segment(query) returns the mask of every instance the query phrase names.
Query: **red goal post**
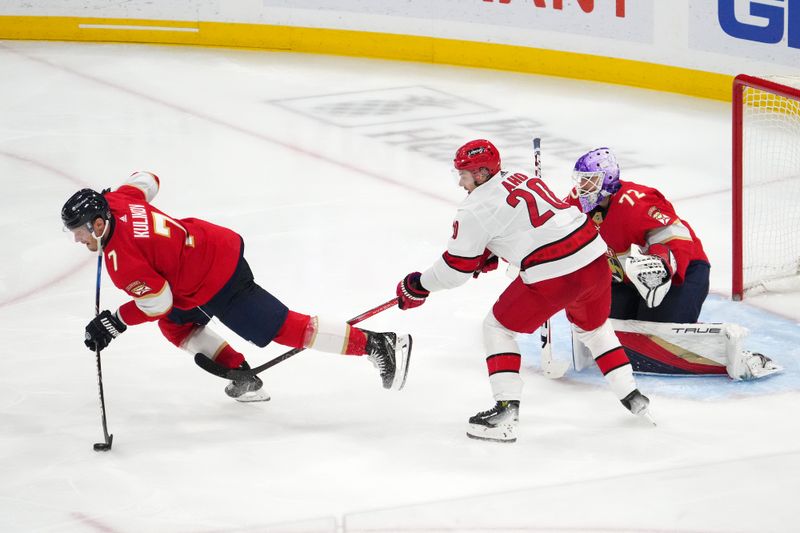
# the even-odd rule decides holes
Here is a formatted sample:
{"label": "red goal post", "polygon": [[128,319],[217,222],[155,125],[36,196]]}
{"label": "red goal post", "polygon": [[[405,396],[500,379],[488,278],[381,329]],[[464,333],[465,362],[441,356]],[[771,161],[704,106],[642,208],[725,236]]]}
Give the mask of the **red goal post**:
{"label": "red goal post", "polygon": [[800,288],[800,78],[777,78],[766,79],[740,74],[733,81],[732,124],[733,145],[732,154],[732,298],[739,301],[746,295],[764,291]]}

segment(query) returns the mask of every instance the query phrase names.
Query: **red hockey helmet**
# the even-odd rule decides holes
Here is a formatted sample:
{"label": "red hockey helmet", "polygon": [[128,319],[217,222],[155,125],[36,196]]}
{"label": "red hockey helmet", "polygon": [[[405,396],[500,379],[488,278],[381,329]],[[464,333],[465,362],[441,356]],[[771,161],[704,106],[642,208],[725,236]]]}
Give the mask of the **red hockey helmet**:
{"label": "red hockey helmet", "polygon": [[460,147],[457,151],[454,160],[454,165],[457,170],[466,170],[474,173],[478,172],[481,168],[487,168],[491,177],[500,171],[501,163],[499,152],[496,148],[490,141],[483,139],[477,139],[469,142]]}

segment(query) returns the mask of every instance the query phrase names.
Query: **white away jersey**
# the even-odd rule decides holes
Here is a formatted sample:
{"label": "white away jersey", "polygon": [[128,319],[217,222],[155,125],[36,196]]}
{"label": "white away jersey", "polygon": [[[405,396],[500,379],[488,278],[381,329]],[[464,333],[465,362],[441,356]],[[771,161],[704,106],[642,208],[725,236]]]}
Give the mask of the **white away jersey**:
{"label": "white away jersey", "polygon": [[421,283],[425,289],[432,291],[455,287],[466,282],[480,265],[481,257],[486,249],[521,269],[522,281],[529,284],[567,274],[581,268],[607,252],[607,247],[591,220],[577,208],[558,199],[541,180],[518,172],[501,171],[488,181],[474,189],[460,205],[453,226],[453,232],[444,255],[422,274]]}

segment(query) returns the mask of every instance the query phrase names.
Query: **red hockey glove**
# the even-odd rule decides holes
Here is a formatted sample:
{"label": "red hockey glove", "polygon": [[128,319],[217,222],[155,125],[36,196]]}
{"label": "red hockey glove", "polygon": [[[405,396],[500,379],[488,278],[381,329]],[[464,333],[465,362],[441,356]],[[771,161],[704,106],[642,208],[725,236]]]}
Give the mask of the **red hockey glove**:
{"label": "red hockey glove", "polygon": [[430,292],[423,287],[420,282],[421,272],[412,272],[405,277],[397,286],[396,293],[398,297],[398,307],[403,310],[414,308],[420,306],[424,303]]}
{"label": "red hockey glove", "polygon": [[667,274],[671,279],[674,274],[675,266],[675,261],[669,248],[663,244],[657,243],[648,246],[647,254],[655,256],[659,258],[663,261]]}
{"label": "red hockey glove", "polygon": [[499,258],[487,249],[486,249],[481,257],[479,266],[473,273],[473,278],[477,278],[481,273],[487,273],[492,271],[498,268]]}

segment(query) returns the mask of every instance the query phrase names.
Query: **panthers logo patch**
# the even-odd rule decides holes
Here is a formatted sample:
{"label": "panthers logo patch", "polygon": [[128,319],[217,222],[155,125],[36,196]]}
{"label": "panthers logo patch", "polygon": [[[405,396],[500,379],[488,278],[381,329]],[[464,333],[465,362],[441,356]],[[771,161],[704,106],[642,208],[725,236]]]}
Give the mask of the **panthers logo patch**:
{"label": "panthers logo patch", "polygon": [[152,291],[150,287],[143,282],[137,280],[131,283],[126,287],[126,291],[136,296],[140,297]]}
{"label": "panthers logo patch", "polygon": [[664,225],[669,225],[671,221],[670,217],[662,213],[658,208],[653,206],[648,211],[648,215],[660,223]]}

